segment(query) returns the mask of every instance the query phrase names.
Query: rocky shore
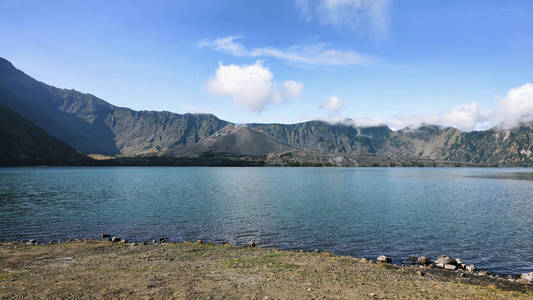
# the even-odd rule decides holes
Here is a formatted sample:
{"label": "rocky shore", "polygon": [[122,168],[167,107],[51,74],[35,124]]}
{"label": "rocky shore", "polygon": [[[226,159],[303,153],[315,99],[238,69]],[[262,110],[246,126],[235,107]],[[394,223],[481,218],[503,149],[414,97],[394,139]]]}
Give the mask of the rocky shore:
{"label": "rocky shore", "polygon": [[73,240],[59,243],[52,241],[45,244],[34,241],[0,243],[0,299],[37,297],[68,298],[121,298],[251,298],[255,299],[334,298],[403,298],[504,299],[510,298],[528,299],[533,297],[532,273],[516,276],[505,276],[477,270],[474,265],[467,265],[459,259],[443,255],[433,260],[428,257],[411,257],[412,266],[393,265],[387,256],[379,256],[374,260],[359,258],[335,256],[328,252],[297,252],[258,248],[252,241],[246,248],[225,244],[217,245],[200,241],[179,243],[167,242],[165,238],[144,242],[128,241],[122,238],[104,234],[101,240]]}

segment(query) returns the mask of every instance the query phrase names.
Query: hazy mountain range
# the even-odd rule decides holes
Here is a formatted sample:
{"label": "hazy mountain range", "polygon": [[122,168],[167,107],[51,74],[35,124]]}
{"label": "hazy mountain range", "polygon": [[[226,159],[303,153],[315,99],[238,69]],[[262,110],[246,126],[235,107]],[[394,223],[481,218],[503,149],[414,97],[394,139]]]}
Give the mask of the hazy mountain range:
{"label": "hazy mountain range", "polygon": [[463,132],[457,129],[432,126],[394,131],[385,126],[369,127],[360,127],[316,121],[293,124],[252,124],[238,125],[222,120],[211,114],[178,114],[169,112],[137,111],[113,105],[90,94],[53,87],[32,78],[16,68],[7,60],[0,58],[0,112],[2,116],[0,131],[0,162],[5,165],[16,161],[68,163],[74,161],[88,161],[83,154],[101,154],[106,156],[121,157],[117,161],[136,161],[181,164],[215,164],[276,165],[454,165],[532,166],[532,129],[529,124],[509,130],[490,129],[485,131]]}

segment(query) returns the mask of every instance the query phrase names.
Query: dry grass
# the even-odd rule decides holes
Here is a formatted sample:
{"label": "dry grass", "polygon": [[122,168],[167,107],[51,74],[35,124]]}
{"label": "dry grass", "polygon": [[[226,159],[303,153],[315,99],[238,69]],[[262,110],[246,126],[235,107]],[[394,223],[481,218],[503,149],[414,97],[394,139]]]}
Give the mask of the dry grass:
{"label": "dry grass", "polygon": [[425,276],[418,275],[419,267],[404,267],[379,265],[354,258],[254,248],[244,248],[235,246],[188,243],[174,243],[133,246],[108,242],[80,241],[46,246],[30,246],[12,243],[0,244],[0,298],[146,298],[194,298],[311,299],[365,298],[388,299],[531,299],[532,295],[524,285],[507,281],[473,276],[462,278],[455,272],[444,272],[440,270],[424,270]]}

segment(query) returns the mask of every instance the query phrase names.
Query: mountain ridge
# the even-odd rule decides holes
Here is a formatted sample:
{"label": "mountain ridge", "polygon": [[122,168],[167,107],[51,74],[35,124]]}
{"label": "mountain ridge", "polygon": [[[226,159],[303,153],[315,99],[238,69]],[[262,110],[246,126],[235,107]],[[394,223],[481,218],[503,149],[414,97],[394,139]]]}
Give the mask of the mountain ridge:
{"label": "mountain ridge", "polygon": [[[136,111],[128,108],[115,106],[93,95],[72,90],[56,88],[34,79],[17,69],[7,60],[0,58],[0,103],[18,113],[53,136],[67,143],[77,150],[86,153],[120,156],[152,156],[156,157],[173,156],[180,153],[197,156],[202,152],[202,142],[227,126],[237,125],[221,119],[212,114],[178,114],[166,111]],[[417,129],[407,128],[394,131],[387,126],[359,127],[341,123],[333,124],[316,120],[291,124],[266,124],[254,123],[246,124],[247,128],[259,131],[266,134],[253,143],[281,144],[296,148],[289,151],[295,160],[310,157],[336,161],[331,157],[379,157],[394,164],[394,158],[402,158],[469,163],[480,165],[511,166],[533,166],[533,130],[527,125],[511,129],[491,129],[483,131],[464,132],[450,127],[445,128],[433,125],[423,126]],[[233,147],[233,156],[248,155],[269,155],[273,153],[247,152]],[[196,153],[189,149],[198,149]]]}

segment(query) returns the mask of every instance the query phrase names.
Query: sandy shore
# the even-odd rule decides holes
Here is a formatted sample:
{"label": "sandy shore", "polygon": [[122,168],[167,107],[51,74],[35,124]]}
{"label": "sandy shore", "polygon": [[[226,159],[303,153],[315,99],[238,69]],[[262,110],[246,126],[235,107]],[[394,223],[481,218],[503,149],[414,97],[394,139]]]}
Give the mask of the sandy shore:
{"label": "sandy shore", "polygon": [[189,243],[140,244],[135,246],[104,241],[75,241],[59,244],[34,246],[17,243],[0,243],[0,299],[57,298],[141,298],[145,299],[172,298],[186,299],[195,298],[308,299],[436,299],[533,299],[533,285],[487,276],[479,276],[459,271],[449,271],[416,266],[399,266],[374,263],[355,258],[334,256],[327,253],[310,253],[283,251],[272,249],[248,248],[224,245]]}

